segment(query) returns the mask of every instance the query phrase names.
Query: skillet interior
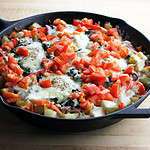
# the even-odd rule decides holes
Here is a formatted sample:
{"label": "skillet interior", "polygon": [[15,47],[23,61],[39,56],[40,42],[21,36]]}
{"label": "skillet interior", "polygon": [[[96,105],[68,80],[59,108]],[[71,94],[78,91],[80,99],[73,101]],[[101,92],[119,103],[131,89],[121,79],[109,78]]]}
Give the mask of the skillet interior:
{"label": "skillet interior", "polygon": [[[1,38],[3,34],[9,34],[14,31],[14,27],[16,27],[20,28],[20,25],[24,28],[28,27],[31,23],[36,22],[37,22],[42,25],[46,24],[50,19],[51,23],[55,18],[60,18],[71,24],[74,18],[75,19],[81,19],[85,17],[90,18],[91,18],[96,22],[100,21],[102,27],[105,22],[109,22],[114,26],[118,25],[121,34],[123,38],[132,42],[133,46],[142,46],[146,54],[149,54],[150,45],[148,40],[139,32],[130,26],[125,22],[122,20],[115,18],[108,17],[96,14],[81,12],[52,12],[54,13],[50,13],[33,16],[19,21],[4,30],[0,33],[0,38]],[[57,131],[85,131],[104,127],[115,123],[121,120],[120,118],[114,118],[113,116],[122,111],[118,111],[114,113],[105,116],[85,119],[73,119],[75,120],[68,119],[52,118],[44,116],[39,115],[34,113],[28,112],[17,107],[11,106],[7,104],[2,100],[2,102],[9,110],[14,112],[15,113],[23,119],[27,120],[31,123],[47,128]],[[123,112],[126,112],[132,109],[136,106],[137,107],[144,99],[145,98],[141,98],[140,100],[123,110]],[[148,96],[149,92],[145,95]]]}

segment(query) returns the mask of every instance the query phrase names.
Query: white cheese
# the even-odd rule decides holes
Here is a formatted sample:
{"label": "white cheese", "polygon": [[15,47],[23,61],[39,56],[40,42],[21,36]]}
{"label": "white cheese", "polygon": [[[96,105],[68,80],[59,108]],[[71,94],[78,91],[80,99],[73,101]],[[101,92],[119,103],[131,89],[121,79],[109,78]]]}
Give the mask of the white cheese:
{"label": "white cheese", "polygon": [[20,62],[21,65],[25,68],[30,68],[30,71],[33,72],[38,71],[36,70],[40,69],[40,65],[43,57],[44,58],[46,57],[44,51],[43,47],[42,49],[42,44],[38,42],[34,42],[29,45],[27,45],[27,47],[29,55],[27,57],[23,57],[21,61]]}
{"label": "white cheese", "polygon": [[67,24],[66,27],[63,32],[73,33],[77,27],[70,24]]}
{"label": "white cheese", "polygon": [[121,58],[122,59],[119,59],[115,58],[111,56],[108,58],[112,61],[116,61],[120,66],[122,70],[125,70],[127,67],[127,61],[126,60]]}
{"label": "white cheese", "polygon": [[92,58],[88,56],[88,53],[92,51],[88,49],[81,49],[81,51],[78,51],[77,56],[81,58],[83,58],[87,60],[90,60]]}
{"label": "white cheese", "polygon": [[123,86],[119,89],[121,90],[120,97],[119,98],[122,103],[123,103],[125,107],[131,104],[131,99],[130,98],[135,95],[135,92],[132,90],[128,90],[126,93],[126,88],[127,87]]}
{"label": "white cheese", "polygon": [[[55,87],[46,88],[42,88],[38,85],[34,85],[31,89],[30,91],[31,91],[27,98],[32,99],[45,99],[56,98],[58,99],[58,103],[62,102],[63,101],[68,98],[68,97],[72,92],[73,89],[79,89],[81,87],[80,83],[76,82],[75,82],[72,80],[66,75],[54,75],[56,76],[52,76],[47,78],[44,78],[41,80],[46,79],[51,79],[53,86]],[[56,79],[55,83],[53,84],[53,79]]]}
{"label": "white cheese", "polygon": [[73,37],[74,39],[74,43],[78,48],[82,49],[85,49],[87,46],[89,42],[89,39],[87,35],[84,34],[86,33],[82,33],[78,35],[74,35]]}

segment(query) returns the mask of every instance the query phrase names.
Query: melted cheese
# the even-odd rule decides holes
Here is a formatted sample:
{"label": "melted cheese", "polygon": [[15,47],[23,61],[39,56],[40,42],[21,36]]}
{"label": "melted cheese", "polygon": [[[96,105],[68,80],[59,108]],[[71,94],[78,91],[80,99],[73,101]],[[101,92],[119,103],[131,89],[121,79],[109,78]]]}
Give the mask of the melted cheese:
{"label": "melted cheese", "polygon": [[28,53],[29,53],[28,57],[23,57],[23,58],[20,63],[24,68],[30,68],[30,71],[33,72],[38,71],[36,70],[40,69],[40,65],[43,57],[44,58],[46,57],[44,51],[43,47],[42,49],[42,44],[38,42],[34,42],[29,45],[27,45]]}
{"label": "melted cheese", "polygon": [[120,88],[121,91],[120,96],[120,100],[124,105],[125,107],[131,104],[131,99],[130,98],[135,95],[135,92],[132,90],[128,90],[126,93],[126,87],[124,86]]}
{"label": "melted cheese", "polygon": [[82,33],[78,35],[74,35],[73,39],[74,37],[74,43],[78,48],[82,49],[86,49],[87,46],[89,42],[89,39],[87,35],[84,34],[86,33]]}
{"label": "melted cheese", "polygon": [[[51,79],[52,81],[56,78],[57,81],[57,84],[54,84],[54,87],[46,88],[42,88],[38,85],[34,85],[31,89],[30,91],[31,91],[27,98],[32,99],[45,99],[56,98],[58,99],[58,103],[62,102],[63,101],[68,98],[68,97],[72,92],[73,89],[79,89],[81,87],[80,83],[75,82],[72,80],[66,75],[62,75],[60,76],[56,75],[56,76],[52,76],[45,79]],[[58,79],[55,77],[57,77],[60,79]],[[64,86],[63,84],[64,81]],[[42,78],[44,79],[46,78]]]}

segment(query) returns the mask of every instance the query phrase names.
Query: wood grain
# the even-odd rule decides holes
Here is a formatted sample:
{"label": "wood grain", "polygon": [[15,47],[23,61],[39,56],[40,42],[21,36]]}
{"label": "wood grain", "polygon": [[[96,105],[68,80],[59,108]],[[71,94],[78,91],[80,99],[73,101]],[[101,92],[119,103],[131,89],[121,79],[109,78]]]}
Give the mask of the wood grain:
{"label": "wood grain", "polygon": [[[7,150],[25,150],[29,149],[36,150],[45,150],[49,149],[58,150],[104,150],[150,150],[150,144],[149,140],[150,136],[150,119],[126,119],[116,124],[106,128],[98,130],[88,132],[76,133],[53,133],[45,129],[41,129],[28,124],[26,122],[22,121],[15,116],[9,112],[2,106],[0,105],[0,149]],[[101,1],[103,0],[74,0],[44,0],[46,1],[38,0],[24,0],[0,0],[0,18],[3,18],[7,20],[16,20],[33,15],[40,13],[55,11],[70,10],[76,10],[93,12],[110,16],[115,17],[121,18],[125,20],[130,24],[134,26],[139,30],[143,32],[150,39],[150,32],[149,27],[150,23],[149,19],[150,11],[150,1],[146,0],[117,0],[113,1],[109,0]],[[139,107],[145,107],[149,108],[150,104],[150,98],[145,99],[147,100]]]}

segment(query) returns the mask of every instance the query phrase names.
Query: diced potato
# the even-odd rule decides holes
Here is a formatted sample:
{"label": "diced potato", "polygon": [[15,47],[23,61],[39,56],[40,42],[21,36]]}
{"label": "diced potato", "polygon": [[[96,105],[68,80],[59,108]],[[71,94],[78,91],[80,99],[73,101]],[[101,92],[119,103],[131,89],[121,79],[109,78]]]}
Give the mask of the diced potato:
{"label": "diced potato", "polygon": [[18,32],[17,35],[16,33],[14,37],[17,38],[22,38],[24,36],[24,32]]}
{"label": "diced potato", "polygon": [[137,101],[139,98],[139,96],[137,95],[135,96],[134,96],[130,98],[133,103]]}
{"label": "diced potato", "polygon": [[102,100],[102,107],[103,107],[105,112],[108,113],[110,113],[118,110],[119,109],[118,105],[114,102],[105,100]]}
{"label": "diced potato", "polygon": [[134,66],[135,71],[139,72],[143,70],[145,65],[145,63],[142,59],[140,63],[139,61],[135,66],[135,68]]}
{"label": "diced potato", "polygon": [[26,100],[22,100],[16,101],[16,105],[19,106],[23,106],[27,105],[31,103],[27,98]]}
{"label": "diced potato", "polygon": [[98,107],[94,106],[94,107],[90,112],[91,116],[95,117],[102,116],[105,114],[103,108],[102,107]]}
{"label": "diced potato", "polygon": [[80,115],[77,113],[66,113],[68,114],[63,114],[62,117],[65,118],[71,119],[75,119]]}
{"label": "diced potato", "polygon": [[9,90],[8,88],[4,88],[0,90],[1,93]]}
{"label": "diced potato", "polygon": [[32,30],[36,28],[42,27],[36,22],[33,23],[33,24],[29,26],[29,29]]}
{"label": "diced potato", "polygon": [[2,44],[5,42],[9,42],[10,40],[9,41],[8,36],[4,35],[2,38]]}
{"label": "diced potato", "polygon": [[105,23],[104,26],[104,28],[108,29],[112,28],[112,24],[111,26],[110,23]]}
{"label": "diced potato", "polygon": [[138,52],[137,55],[138,56],[143,60],[145,60],[143,61],[147,60],[147,57],[141,52]]}
{"label": "diced potato", "polygon": [[44,115],[46,116],[53,117],[57,117],[57,112],[54,111],[45,107],[44,108]]}
{"label": "diced potato", "polygon": [[139,62],[140,61],[141,61],[140,57],[134,54],[132,55],[131,55],[129,59],[129,63],[134,64]]}

